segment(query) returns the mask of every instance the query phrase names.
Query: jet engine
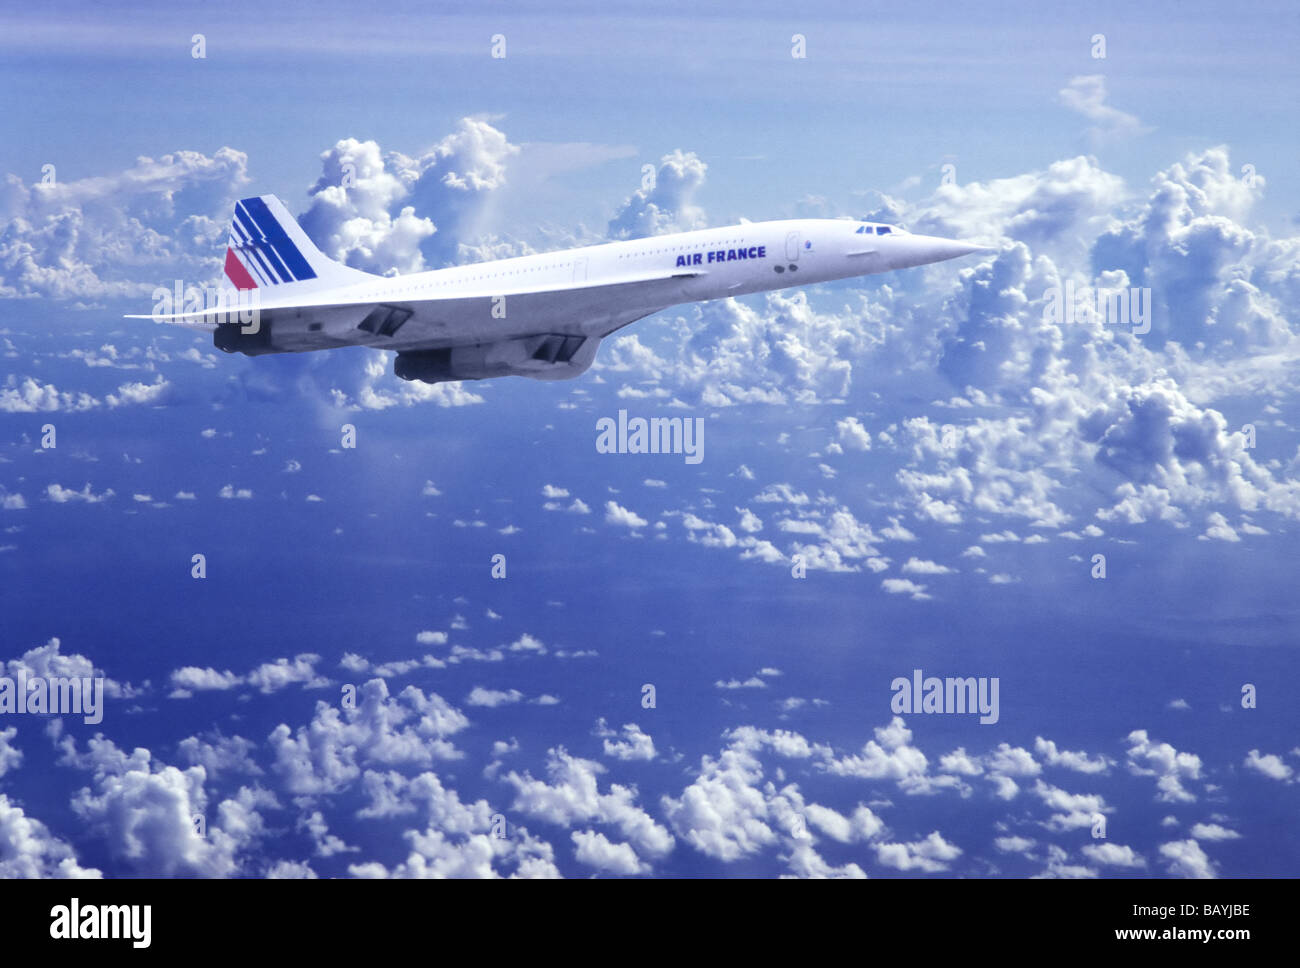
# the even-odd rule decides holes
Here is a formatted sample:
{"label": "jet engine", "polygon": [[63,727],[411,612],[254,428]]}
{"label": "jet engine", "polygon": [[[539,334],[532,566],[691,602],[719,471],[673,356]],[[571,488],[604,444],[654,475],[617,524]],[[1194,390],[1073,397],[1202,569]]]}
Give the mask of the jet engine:
{"label": "jet engine", "polygon": [[565,334],[542,334],[523,338],[464,345],[440,349],[398,352],[395,363],[395,375],[405,380],[433,383],[483,379],[509,375],[517,375],[544,380],[568,379],[578,376],[589,367],[595,356],[600,338]]}
{"label": "jet engine", "polygon": [[271,321],[268,313],[263,313],[256,332],[246,332],[243,326],[232,322],[219,324],[213,334],[213,343],[216,348],[226,353],[239,352],[249,356],[261,355],[277,351],[271,347]]}

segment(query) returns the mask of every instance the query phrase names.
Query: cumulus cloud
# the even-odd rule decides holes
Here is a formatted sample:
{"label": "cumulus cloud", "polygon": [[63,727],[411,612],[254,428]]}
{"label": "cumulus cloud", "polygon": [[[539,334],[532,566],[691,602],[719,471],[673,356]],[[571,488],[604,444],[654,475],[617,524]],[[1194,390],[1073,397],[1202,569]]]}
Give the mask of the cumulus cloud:
{"label": "cumulus cloud", "polygon": [[104,502],[114,496],[114,491],[109,488],[97,494],[92,491],[91,486],[88,481],[80,491],[70,489],[55,483],[49,485],[46,492],[48,500],[60,504],[77,502],[91,504]]}
{"label": "cumulus cloud", "polygon": [[1261,755],[1259,749],[1252,749],[1245,758],[1244,766],[1248,769],[1271,779],[1288,782],[1294,777],[1294,770],[1282,761],[1280,757],[1274,754],[1265,754]]}
{"label": "cumulus cloud", "polygon": [[907,573],[937,575],[950,574],[955,573],[956,569],[931,561],[912,557],[902,566],[902,572]]}
{"label": "cumulus cloud", "polygon": [[26,185],[15,175],[7,175],[0,190],[0,220],[9,226],[0,242],[0,297],[35,296],[90,299],[124,296],[147,297],[157,285],[170,286],[177,277],[191,284],[203,284],[219,276],[222,250],[233,206],[249,182],[246,154],[225,146],[210,156],[194,151],[178,151],[155,158],[141,157],[126,170],[83,178]]}
{"label": "cumulus cloud", "polygon": [[8,795],[0,794],[0,877],[33,879],[66,878],[100,878],[100,870],[80,866],[73,848],[60,838],[53,836],[44,823],[26,814],[22,807],[10,801]]}
{"label": "cumulus cloud", "polygon": [[392,771],[382,775],[368,770],[365,783],[372,797],[372,806],[362,810],[364,816],[393,816],[419,811],[427,818],[427,829],[408,829],[403,836],[411,846],[406,860],[389,868],[375,861],[350,864],[348,872],[357,877],[382,878],[495,878],[505,876],[524,878],[558,878],[552,846],[521,827],[502,828],[503,818],[485,799],[465,803],[457,792],[446,787],[436,773],[426,771],[409,780]]}
{"label": "cumulus cloud", "polygon": [[1036,778],[1032,791],[1052,813],[1043,825],[1051,830],[1062,831],[1091,828],[1097,819],[1114,810],[1106,804],[1104,797],[1098,794],[1074,794]]}
{"label": "cumulus cloud", "polygon": [[328,684],[329,680],[317,674],[314,668],[321,658],[318,654],[305,653],[297,656],[291,660],[284,658],[260,665],[247,675],[246,682],[265,695],[281,690],[291,684],[300,683],[309,688],[318,688]]}
{"label": "cumulus cloud", "polygon": [[[242,787],[235,796],[211,805],[205,785],[207,774],[201,765],[182,770],[159,761],[145,748],[136,748],[129,756],[107,739],[92,738],[84,755],[77,753],[70,739],[65,743],[65,762],[78,764],[93,771],[93,786],[85,787],[72,798],[72,809],[90,828],[103,836],[112,855],[138,872],[158,876],[230,876],[242,870],[245,856],[266,831],[260,809],[279,806],[273,794],[259,788]],[[204,832],[199,831],[195,817],[205,817]]]}
{"label": "cumulus cloud", "polygon": [[171,384],[159,374],[153,383],[134,382],[121,385],[116,394],[110,394],[105,398],[110,407],[134,405],[156,405],[163,401],[170,389]]}
{"label": "cumulus cloud", "polygon": [[1217,877],[1216,867],[1194,838],[1159,845],[1159,853],[1164,860],[1170,873],[1176,876],[1192,879],[1211,879]]}
{"label": "cumulus cloud", "polygon": [[866,451],[871,449],[871,435],[856,417],[850,416],[837,420],[836,427],[838,441],[845,447],[853,450]]}
{"label": "cumulus cloud", "polygon": [[1134,730],[1126,737],[1129,747],[1127,753],[1129,771],[1136,775],[1156,777],[1157,800],[1164,802],[1193,802],[1197,797],[1182,784],[1188,781],[1201,779],[1201,759],[1194,754],[1178,751],[1168,743],[1152,743],[1146,730]]}
{"label": "cumulus cloud", "polygon": [[616,874],[630,875],[648,872],[651,868],[639,859],[634,849],[627,843],[614,844],[602,833],[588,830],[574,833],[571,836],[576,847],[575,856],[578,861],[594,868]]}
{"label": "cumulus cloud", "polygon": [[[656,754],[653,739],[635,724],[625,724],[622,728],[622,739],[615,739],[617,733],[609,730],[603,741],[604,755],[623,761],[646,761],[653,760]],[[604,725],[603,719],[601,725],[602,729]]]}
{"label": "cumulus cloud", "polygon": [[1110,759],[1104,755],[1092,757],[1081,751],[1076,752],[1059,750],[1055,742],[1041,737],[1035,737],[1035,751],[1045,764],[1087,774],[1105,773],[1109,770],[1111,763]]}
{"label": "cumulus cloud", "polygon": [[[311,190],[312,202],[298,221],[327,256],[358,269],[381,274],[393,270],[403,273],[416,272],[427,268],[419,245],[438,230],[429,218],[416,216],[414,206],[398,206],[410,195],[411,179],[406,169],[392,171],[377,142],[344,138],[321,155],[322,174]],[[393,157],[393,168],[401,164]]]}
{"label": "cumulus cloud", "polygon": [[705,178],[708,166],[692,152],[676,150],[663,156],[654,174],[652,183],[634,193],[609,223],[608,234],[613,239],[637,238],[703,228],[707,224],[704,213],[693,201]]}
{"label": "cumulus cloud", "polygon": [[959,777],[928,774],[929,762],[925,754],[911,743],[913,735],[900,717],[894,717],[888,726],[876,728],[874,732],[875,738],[867,742],[857,754],[829,759],[823,767],[831,774],[869,779],[888,779],[897,783],[900,789],[909,794],[931,794],[943,789],[961,790],[964,786]]}
{"label": "cumulus cloud", "polygon": [[876,845],[877,857],[881,864],[903,871],[939,872],[947,870],[950,862],[962,854],[961,849],[946,841],[937,830],[920,841],[909,843],[883,843]]}
{"label": "cumulus cloud", "polygon": [[459,262],[460,244],[473,242],[478,232],[475,223],[492,192],[504,185],[509,161],[521,150],[484,119],[462,117],[452,132],[420,156],[410,157],[395,151],[384,152],[376,142],[344,138],[321,155],[322,174],[310,191],[311,202],[300,223],[327,255],[352,267],[381,274],[414,272]]}
{"label": "cumulus cloud", "polygon": [[244,679],[230,671],[220,672],[212,668],[184,667],[174,671],[171,675],[172,686],[183,696],[196,691],[227,690],[241,683]]}
{"label": "cumulus cloud", "polygon": [[891,594],[907,594],[914,600],[925,600],[932,597],[926,593],[926,586],[915,582],[909,579],[893,578],[888,578],[881,581],[882,589]]}
{"label": "cumulus cloud", "polygon": [[259,665],[244,675],[238,675],[229,670],[219,671],[210,667],[203,668],[191,666],[172,671],[171,678],[173,689],[172,698],[188,698],[196,691],[224,691],[243,685],[251,686],[266,696],[294,684],[301,684],[306,688],[321,688],[329,683],[328,679],[317,674],[314,666],[322,659],[318,654],[304,653],[291,659],[281,658]]}
{"label": "cumulus cloud", "polygon": [[667,327],[661,324],[653,344],[646,344],[639,332],[610,338],[597,362],[598,372],[641,376],[670,385],[679,399],[713,407],[758,404],[814,403],[844,399],[852,385],[853,362],[882,338],[876,331],[885,325],[888,313],[861,300],[861,310],[868,322],[815,308],[802,290],[766,293],[759,307],[730,298],[684,307]]}
{"label": "cumulus cloud", "polygon": [[15,413],[62,412],[74,412],[90,410],[100,406],[100,401],[86,393],[60,391],[52,384],[42,383],[30,377],[23,378],[21,382],[11,373],[6,379],[4,388],[0,388],[0,412]]}
{"label": "cumulus cloud", "polygon": [[475,687],[466,698],[466,705],[493,708],[518,702],[524,697],[518,689],[500,690],[487,689],[483,687]]}
{"label": "cumulus cloud", "polygon": [[436,760],[452,760],[462,755],[448,739],[468,726],[468,717],[435,693],[426,694],[414,686],[408,686],[396,697],[391,696],[384,679],[372,679],[359,688],[355,704],[340,709],[319,701],[310,726],[291,729],[286,723],[276,727],[267,739],[275,760],[273,768],[281,778],[287,790],[295,794],[313,794],[337,792],[352,785],[367,766],[401,764],[427,766]]}
{"label": "cumulus cloud", "polygon": [[536,779],[527,773],[510,772],[503,780],[517,791],[512,807],[540,820],[566,827],[576,824],[600,823],[617,830],[641,857],[662,858],[672,849],[674,841],[670,833],[642,808],[636,805],[636,790],[613,782],[607,793],[600,792],[598,777],[606,771],[602,764],[572,756],[564,748],[554,748],[548,751],[547,780]]}
{"label": "cumulus cloud", "polygon": [[1242,835],[1236,831],[1226,828],[1218,823],[1196,823],[1190,830],[1193,839],[1200,840],[1220,841],[1240,839]]}
{"label": "cumulus cloud", "polygon": [[44,644],[26,651],[20,658],[0,662],[0,673],[7,669],[7,676],[14,677],[23,674],[29,679],[62,677],[71,678],[104,678],[104,696],[115,699],[124,698],[136,698],[149,690],[150,684],[148,680],[138,687],[128,682],[120,682],[106,675],[104,670],[97,667],[89,657],[75,653],[63,654],[61,639],[53,637]]}
{"label": "cumulus cloud", "polygon": [[645,527],[649,522],[629,509],[623,507],[611,499],[605,503],[606,514],[605,519],[606,523],[633,529]]}
{"label": "cumulus cloud", "polygon": [[698,777],[677,798],[663,797],[662,806],[675,831],[698,851],[728,863],[778,844],[789,846],[792,866],[802,864],[821,868],[821,859],[798,848],[812,846],[806,842],[808,821],[850,839],[856,836],[874,836],[880,829],[869,809],[863,807],[855,821],[846,820],[828,808],[810,811],[796,785],[789,784],[780,788],[770,781],[765,782],[760,753],[767,750],[783,757],[805,759],[822,753],[797,734],[784,731],[769,732],[742,726],[729,734],[730,742],[718,757],[703,756]]}
{"label": "cumulus cloud", "polygon": [[1095,862],[1102,865],[1123,868],[1141,868],[1146,866],[1146,860],[1129,846],[1107,843],[1086,845],[1080,850],[1088,857]]}

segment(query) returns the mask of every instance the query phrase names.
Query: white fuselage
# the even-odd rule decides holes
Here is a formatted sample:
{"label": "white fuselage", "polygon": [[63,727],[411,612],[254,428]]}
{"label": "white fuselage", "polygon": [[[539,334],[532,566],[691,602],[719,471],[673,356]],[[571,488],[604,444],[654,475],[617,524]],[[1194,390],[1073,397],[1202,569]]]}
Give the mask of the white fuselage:
{"label": "white fuselage", "polygon": [[849,220],[811,219],[764,221],[623,241],[398,276],[375,276],[326,257],[274,194],[244,198],[235,204],[223,266],[239,311],[219,299],[218,306],[177,312],[158,302],[149,319],[209,329],[218,350],[252,356],[359,346],[395,352],[394,372],[400,378],[431,383],[512,375],[548,380],[576,377],[592,364],[602,339],[629,323],[672,306],[867,275],[942,261],[981,250],[976,244],[913,234],[894,226]]}
{"label": "white fuselage", "polygon": [[[364,281],[299,297],[284,308],[299,310],[300,327],[278,319],[272,352],[321,348],[322,338],[336,345],[368,345],[396,351],[453,346],[467,341],[488,342],[541,332],[601,337],[636,319],[674,305],[853,277],[924,264],[975,251],[977,246],[907,233],[894,227],[845,220],[807,219],[757,222],[598,245]],[[392,335],[357,333],[357,313],[338,312],[350,304],[359,308],[383,304],[412,310],[412,316]],[[268,299],[261,308],[275,310],[278,303]]]}

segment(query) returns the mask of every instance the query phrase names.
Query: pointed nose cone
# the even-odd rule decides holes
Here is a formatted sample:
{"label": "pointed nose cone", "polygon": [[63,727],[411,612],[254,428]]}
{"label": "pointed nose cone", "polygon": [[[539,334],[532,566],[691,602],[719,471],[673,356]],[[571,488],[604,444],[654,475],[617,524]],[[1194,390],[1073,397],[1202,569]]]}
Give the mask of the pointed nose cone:
{"label": "pointed nose cone", "polygon": [[971,242],[919,235],[898,236],[895,250],[890,253],[891,268],[909,268],[944,261],[969,254],[996,251],[989,247]]}
{"label": "pointed nose cone", "polygon": [[977,243],[926,236],[915,237],[921,244],[921,250],[919,254],[927,255],[923,262],[927,263],[943,261],[974,253],[996,251],[991,248]]}
{"label": "pointed nose cone", "polygon": [[946,259],[977,253],[991,253],[997,251],[995,248],[973,242],[958,240],[950,240],[943,243],[945,247],[941,258]]}

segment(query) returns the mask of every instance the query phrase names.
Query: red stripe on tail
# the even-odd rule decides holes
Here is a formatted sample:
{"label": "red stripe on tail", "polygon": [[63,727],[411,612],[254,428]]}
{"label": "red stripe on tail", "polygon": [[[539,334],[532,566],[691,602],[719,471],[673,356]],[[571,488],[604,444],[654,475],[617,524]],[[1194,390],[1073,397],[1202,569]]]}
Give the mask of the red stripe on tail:
{"label": "red stripe on tail", "polygon": [[235,286],[239,290],[249,290],[258,288],[257,283],[236,256],[232,249],[228,247],[226,256],[224,272],[227,277]]}

